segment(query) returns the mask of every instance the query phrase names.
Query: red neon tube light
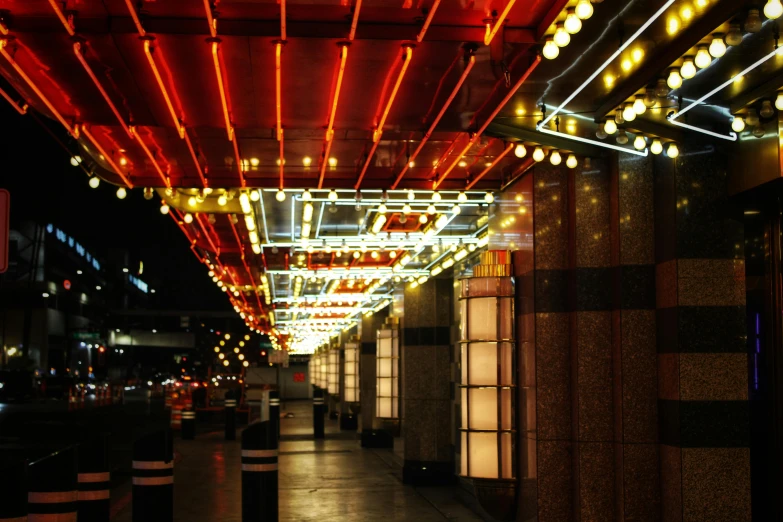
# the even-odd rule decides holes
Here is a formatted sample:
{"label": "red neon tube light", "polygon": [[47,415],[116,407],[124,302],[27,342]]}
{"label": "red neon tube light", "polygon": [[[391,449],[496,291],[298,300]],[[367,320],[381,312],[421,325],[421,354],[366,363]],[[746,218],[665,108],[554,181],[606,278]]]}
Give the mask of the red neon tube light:
{"label": "red neon tube light", "polygon": [[465,190],[469,190],[481,179],[490,171],[508,154],[513,150],[516,144],[510,143],[502,153],[484,170],[474,179],[466,186]]}
{"label": "red neon tube light", "polygon": [[205,10],[210,32],[211,37],[215,38],[217,35],[217,20],[213,16],[211,8],[208,0],[203,0]]}
{"label": "red neon tube light", "polygon": [[192,159],[197,170],[200,179],[204,187],[207,187],[208,185],[207,179],[205,177],[205,172],[201,165],[199,161],[195,150],[188,134],[185,131],[184,138]]}
{"label": "red neon tube light", "polygon": [[74,138],[79,138],[79,130],[78,126],[69,124],[65,119],[38,87],[32,81],[10,54],[6,50],[7,40],[0,40],[0,53],[19,75],[41,100],[49,110]]}
{"label": "red neon tube light", "polygon": [[74,36],[75,34],[74,28],[72,24],[72,20],[69,20],[64,14],[58,5],[56,0],[47,0],[55,12],[58,18],[70,36]]}
{"label": "red neon tube light", "polygon": [[[356,0],[356,4],[354,8],[354,13],[348,39],[352,42],[354,40],[357,27],[358,23],[359,13],[361,8],[362,0]],[[436,0],[437,3],[441,0]]]}
{"label": "red neon tube light", "polygon": [[138,32],[141,37],[146,37],[146,32],[142,25],[137,13],[133,5],[133,0],[125,0],[126,5],[130,13]]}
{"label": "red neon tube light", "polygon": [[475,64],[475,56],[471,55],[467,66],[463,72],[458,82],[452,91],[445,103],[427,131],[416,149],[407,162],[391,187],[392,191],[396,189],[399,183],[406,173],[410,165],[415,159],[429,139],[443,116],[462,86]]}
{"label": "red neon tube light", "polygon": [[406,45],[403,49],[402,57],[403,61],[402,65],[393,89],[385,107],[380,120],[376,128],[373,133],[373,145],[368,155],[358,179],[354,187],[358,191],[371,161],[378,146],[382,134],[382,130],[386,119],[391,109],[399,88],[401,84],[410,63],[412,56],[412,48]]}
{"label": "red neon tube light", "polygon": [[224,84],[221,66],[221,60],[219,42],[213,40],[212,45],[212,54],[213,62],[220,94],[228,140],[231,141],[234,139],[234,129],[231,122],[230,114],[227,96],[226,88]]}
{"label": "red neon tube light", "polygon": [[262,311],[263,307],[261,303],[260,297],[251,272],[250,269],[245,260],[245,250],[244,245],[241,240],[239,236],[238,232],[234,223],[229,218],[229,222],[241,253],[241,258],[242,262],[254,291],[260,311]]}
{"label": "red neon tube light", "polygon": [[177,114],[165,85],[152,55],[151,45],[150,40],[144,40],[144,51],[148,61],[165,101],[173,121],[181,139],[184,139],[185,133],[185,128],[182,124],[180,119]]}
{"label": "red neon tube light", "polygon": [[14,101],[8,93],[4,90],[0,88],[0,95],[8,101],[11,105],[19,114],[24,115],[27,113],[28,106],[25,102],[21,107],[18,102]]}
{"label": "red neon tube light", "polygon": [[275,77],[276,99],[276,110],[277,132],[277,139],[281,141],[283,137],[282,120],[282,103],[281,80],[281,55],[283,42],[277,42],[275,45]]}
{"label": "red neon tube light", "polygon": [[133,188],[133,184],[129,180],[122,172],[118,165],[115,163],[111,157],[103,148],[86,127],[82,127],[82,132],[103,157],[106,162],[110,165],[119,176],[128,188]]}
{"label": "red neon tube light", "polygon": [[280,0],[281,8],[281,38],[284,42],[287,38],[286,17],[286,0]]}
{"label": "red neon tube light", "polygon": [[484,44],[488,46],[492,41],[505,20],[505,19],[513,6],[517,0],[508,0],[505,8],[496,22],[494,27],[490,29],[489,23],[487,27],[486,33],[484,39]]}
{"label": "red neon tube light", "polygon": [[463,149],[455,160],[434,184],[433,189],[437,189],[460,160],[479,139],[488,126],[502,109],[515,94],[522,85],[541,62],[541,56],[537,55],[534,61],[511,89],[496,108],[489,116],[479,130]]}
{"label": "red neon tube light", "polygon": [[[420,32],[417,37],[417,42],[422,42],[424,38],[425,34],[429,27],[436,11],[439,5],[441,0],[434,0],[433,4],[430,9],[429,13],[422,27]],[[511,0],[512,2],[516,0]]]}
{"label": "red neon tube light", "polygon": [[318,185],[318,189],[322,188],[325,172],[334,135],[334,121],[336,114],[348,53],[348,45],[341,45],[340,50],[340,62],[337,79],[328,122],[325,138],[325,148],[324,161],[322,162]]}

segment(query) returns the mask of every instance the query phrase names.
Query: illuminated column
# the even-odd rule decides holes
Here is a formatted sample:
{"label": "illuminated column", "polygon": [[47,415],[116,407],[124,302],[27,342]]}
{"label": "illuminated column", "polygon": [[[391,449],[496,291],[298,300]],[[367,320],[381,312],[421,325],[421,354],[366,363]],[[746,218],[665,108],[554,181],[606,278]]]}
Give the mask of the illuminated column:
{"label": "illuminated column", "polygon": [[355,339],[345,344],[344,355],[344,373],[345,377],[344,384],[344,398],[345,402],[352,403],[360,402],[360,377],[359,373],[360,343]]}
{"label": "illuminated column", "polygon": [[339,396],[340,391],[339,382],[339,368],[340,350],[334,346],[327,354],[327,387],[329,395],[335,395]]}
{"label": "illuminated column", "polygon": [[376,418],[395,420],[400,418],[399,405],[399,368],[400,345],[398,318],[389,317],[384,327],[378,330],[377,335],[376,370]]}
{"label": "illuminated column", "polygon": [[378,330],[383,324],[390,310],[386,308],[369,316],[362,316],[359,331],[360,347],[361,351],[359,368],[360,376],[359,382],[360,394],[359,424],[361,428],[361,446],[367,448],[388,448],[393,447],[393,434],[385,429],[381,420],[375,416],[376,402],[376,360],[377,342],[376,335]]}
{"label": "illuminated column", "polygon": [[474,268],[474,276],[461,281],[460,303],[462,320],[461,329],[461,450],[460,475],[473,480],[479,502],[491,513],[513,513],[515,509],[516,464],[515,451],[516,438],[515,389],[516,385],[514,323],[514,289],[510,253],[505,251],[489,251],[481,254],[481,263]]}

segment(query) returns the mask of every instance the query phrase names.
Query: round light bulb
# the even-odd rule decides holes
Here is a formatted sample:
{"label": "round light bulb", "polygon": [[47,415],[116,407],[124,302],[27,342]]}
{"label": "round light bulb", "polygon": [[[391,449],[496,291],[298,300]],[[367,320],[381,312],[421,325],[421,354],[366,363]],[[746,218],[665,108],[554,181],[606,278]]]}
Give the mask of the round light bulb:
{"label": "round light bulb", "polygon": [[184,222],[188,224],[192,223],[193,219],[193,215],[190,213],[186,213],[183,218]]}
{"label": "round light bulb", "polygon": [[764,8],[764,13],[767,18],[772,19],[776,19],[783,15],[783,5],[780,0],[768,0]]}
{"label": "round light bulb", "polygon": [[576,15],[582,20],[589,19],[593,15],[594,9],[590,1],[591,0],[579,0],[575,8]]}
{"label": "round light bulb", "polygon": [[646,105],[645,105],[643,96],[637,96],[633,104],[633,109],[636,114],[640,115],[645,113],[647,109]]}
{"label": "round light bulb", "polygon": [[726,45],[721,34],[715,34],[711,43],[709,47],[709,52],[712,57],[719,58],[724,56],[727,50]]}
{"label": "round light bulb", "polygon": [[467,194],[463,191],[464,192],[460,192],[457,199],[458,199],[458,202],[462,203],[466,203],[468,200]]}
{"label": "round light bulb", "polygon": [[542,51],[543,56],[548,59],[552,60],[558,57],[559,53],[559,48],[551,37],[546,39],[546,41]]}
{"label": "round light bulb", "polygon": [[762,106],[759,112],[760,116],[766,119],[771,118],[774,114],[774,110],[772,104],[770,100],[765,100],[762,102]]}
{"label": "round light bulb", "polygon": [[407,197],[407,198],[409,201],[413,201],[415,198],[415,193],[412,191],[414,190],[408,190]]}
{"label": "round light bulb", "polygon": [[94,189],[97,188],[100,184],[100,180],[97,176],[93,176],[89,179],[88,183],[90,187]]}
{"label": "round light bulb", "polygon": [[410,205],[406,203],[403,207],[402,210],[403,214],[405,214],[406,215],[411,213],[411,207]]}
{"label": "round light bulb", "polygon": [[696,56],[694,61],[696,66],[702,69],[709,67],[712,61],[712,57],[707,47],[705,46],[699,46]]}
{"label": "round light bulb", "polygon": [[629,138],[625,130],[620,130],[616,138],[617,143],[621,145],[624,145],[628,143],[629,139]]}
{"label": "round light bulb", "polygon": [[276,194],[276,199],[278,202],[282,202],[286,199],[286,195],[284,191],[285,190],[279,189]]}
{"label": "round light bulb", "polygon": [[562,158],[558,150],[553,150],[550,154],[550,162],[551,164],[556,166],[561,164],[562,160]]}
{"label": "round light bulb", "polygon": [[459,215],[461,212],[461,207],[457,204],[455,204],[452,208],[451,210],[454,215]]}
{"label": "round light bulb", "polygon": [[667,156],[673,159],[678,157],[679,155],[679,150],[676,144],[674,143],[670,143],[667,148],[666,152]]}
{"label": "round light bulb", "polygon": [[758,125],[753,129],[752,133],[754,137],[760,138],[764,137],[765,134],[765,130],[763,125]]}
{"label": "round light bulb", "polygon": [[335,190],[333,188],[328,194],[328,200],[331,201],[336,201],[338,198],[338,196]]}
{"label": "round light bulb", "polygon": [[166,215],[170,212],[170,208],[165,202],[161,205],[160,209],[160,213],[164,215]]}
{"label": "round light bulb", "polygon": [[661,154],[663,150],[663,146],[661,141],[658,139],[654,139],[650,147],[650,152],[655,155],[657,155]]}
{"label": "round light bulb", "polygon": [[217,199],[217,202],[219,206],[225,206],[227,203],[227,197],[225,194],[221,194]]}
{"label": "round light bulb", "polygon": [[618,129],[617,125],[614,119],[607,119],[605,123],[604,124],[604,130],[608,135],[612,135],[616,133]]}
{"label": "round light bulb", "polygon": [[744,131],[745,127],[746,127],[744,119],[740,116],[734,116],[731,126],[733,131],[737,133]]}
{"label": "round light bulb", "polygon": [[615,113],[615,123],[619,125],[625,124],[625,120],[623,116],[623,112],[622,108],[618,108]]}
{"label": "round light bulb", "polygon": [[122,200],[123,199],[127,196],[127,192],[125,188],[123,187],[119,187],[116,192],[116,196],[117,198]]}
{"label": "round light bulb", "polygon": [[608,136],[606,132],[604,131],[603,126],[599,126],[596,131],[596,134],[595,132],[597,138],[602,140],[607,138]]}
{"label": "round light bulb", "polygon": [[75,167],[82,163],[82,159],[81,156],[77,155],[73,156],[72,156],[70,160],[71,165]]}
{"label": "round light bulb", "polygon": [[494,202],[495,198],[494,199],[494,194],[491,192],[486,192],[484,196],[484,199],[487,204],[490,204]]}
{"label": "round light bulb", "polygon": [[570,42],[571,37],[569,33],[565,29],[564,24],[559,23],[554,34],[553,39],[555,44],[559,47],[566,47]]}
{"label": "round light bulb", "polygon": [[670,89],[677,89],[682,86],[683,79],[677,69],[672,68],[669,73],[667,80],[667,84]]}
{"label": "round light bulb", "polygon": [[427,208],[427,213],[430,215],[434,215],[436,211],[436,207],[432,204],[430,204]]}
{"label": "round light bulb", "polygon": [[515,148],[514,153],[517,158],[522,158],[526,156],[527,151],[524,145],[522,144],[518,144]]}
{"label": "round light bulb", "polygon": [[581,19],[577,16],[574,9],[570,8],[567,15],[565,20],[564,25],[566,31],[571,34],[575,34],[579,32],[582,27],[582,23]]}
{"label": "round light bulb", "polygon": [[697,70],[692,58],[688,57],[685,58],[680,70],[680,75],[685,79],[689,79],[693,78],[696,74]]}
{"label": "round light bulb", "polygon": [[777,109],[783,111],[783,93],[778,93],[776,98],[775,105]]}
{"label": "round light bulb", "polygon": [[637,114],[634,108],[634,104],[626,104],[623,110],[623,117],[625,121],[632,121],[636,119]]}
{"label": "round light bulb", "polygon": [[259,201],[260,197],[259,192],[256,190],[254,190],[250,192],[250,200],[254,202],[255,202]]}
{"label": "round light bulb", "polygon": [[573,154],[569,154],[566,161],[566,166],[571,169],[575,169],[578,165],[578,161],[575,155]]}
{"label": "round light bulb", "polygon": [[732,46],[737,46],[741,44],[743,40],[743,35],[740,28],[740,24],[730,24],[730,28],[726,35],[725,40],[726,44]]}
{"label": "round light bulb", "polygon": [[380,214],[385,214],[387,211],[387,207],[384,202],[379,204],[377,211]]}
{"label": "round light bulb", "polygon": [[439,202],[443,199],[438,191],[434,191],[432,195],[432,198],[431,198],[433,202]]}
{"label": "round light bulb", "polygon": [[302,200],[305,201],[311,201],[312,199],[312,194],[309,189],[307,189],[303,192],[302,196]]}
{"label": "round light bulb", "polygon": [[541,147],[536,147],[532,156],[535,162],[542,162],[545,157],[545,153]]}
{"label": "round light bulb", "polygon": [[642,150],[646,148],[647,145],[644,137],[640,135],[637,135],[635,139],[633,144],[634,148],[638,150]]}
{"label": "round light bulb", "polygon": [[644,105],[648,108],[652,108],[656,105],[657,101],[656,91],[652,88],[647,88],[643,100]]}

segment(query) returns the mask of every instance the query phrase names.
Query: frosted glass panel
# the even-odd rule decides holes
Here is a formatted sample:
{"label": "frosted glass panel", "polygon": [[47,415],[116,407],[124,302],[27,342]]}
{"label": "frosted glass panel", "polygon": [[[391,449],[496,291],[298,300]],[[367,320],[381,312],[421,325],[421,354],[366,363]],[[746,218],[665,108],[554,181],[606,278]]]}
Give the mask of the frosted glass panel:
{"label": "frosted glass panel", "polygon": [[397,362],[390,359],[378,359],[377,371],[378,377],[382,378],[385,377],[390,377],[394,374],[392,372],[393,362]]}
{"label": "frosted glass panel", "polygon": [[468,453],[467,442],[467,433],[462,431],[461,436],[460,472],[461,475],[466,476],[467,474]]}
{"label": "frosted glass panel", "polygon": [[484,433],[468,432],[468,447],[469,473],[471,477],[484,478],[498,478],[498,458],[497,454],[498,448],[496,433]]}
{"label": "frosted glass panel", "polygon": [[495,388],[469,389],[469,401],[470,416],[468,428],[472,430],[497,430],[498,426],[497,389]]}

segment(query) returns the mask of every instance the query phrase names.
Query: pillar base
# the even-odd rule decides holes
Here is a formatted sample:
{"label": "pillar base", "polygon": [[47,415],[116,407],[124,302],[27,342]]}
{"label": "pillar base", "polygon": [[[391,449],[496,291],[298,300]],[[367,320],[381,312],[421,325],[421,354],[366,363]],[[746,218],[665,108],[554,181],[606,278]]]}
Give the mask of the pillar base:
{"label": "pillar base", "polygon": [[339,418],[340,422],[340,431],[356,431],[358,427],[358,419],[356,415],[350,414],[341,414]]}
{"label": "pillar base", "polygon": [[393,448],[394,444],[394,438],[390,432],[383,430],[363,430],[361,434],[361,446],[365,448]]}
{"label": "pillar base", "polygon": [[415,486],[443,486],[456,484],[457,479],[454,470],[454,462],[432,461],[419,461],[405,460],[403,467],[403,483]]}

